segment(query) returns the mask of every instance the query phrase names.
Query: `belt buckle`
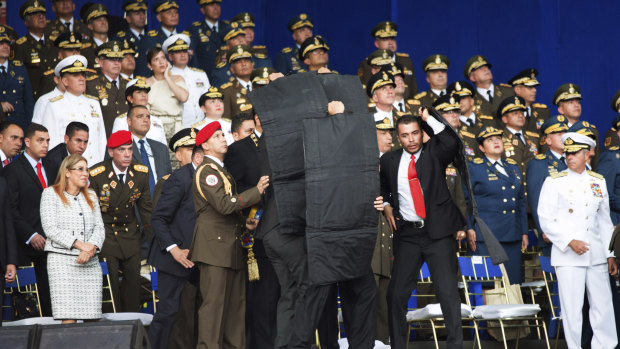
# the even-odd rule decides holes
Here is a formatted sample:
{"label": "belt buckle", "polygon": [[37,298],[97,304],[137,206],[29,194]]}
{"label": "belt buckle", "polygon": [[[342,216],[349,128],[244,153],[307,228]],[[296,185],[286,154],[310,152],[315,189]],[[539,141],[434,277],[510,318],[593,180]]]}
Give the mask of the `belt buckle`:
{"label": "belt buckle", "polygon": [[420,220],[422,221],[415,221],[414,223],[414,227],[417,228],[423,228],[425,224],[424,221],[425,220]]}

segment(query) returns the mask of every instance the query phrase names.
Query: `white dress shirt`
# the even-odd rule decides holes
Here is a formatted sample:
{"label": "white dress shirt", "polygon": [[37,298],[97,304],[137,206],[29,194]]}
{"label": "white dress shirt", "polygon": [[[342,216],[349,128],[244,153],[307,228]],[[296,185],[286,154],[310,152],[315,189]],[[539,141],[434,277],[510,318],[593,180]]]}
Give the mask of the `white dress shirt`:
{"label": "white dress shirt", "polygon": [[141,32],[139,32],[132,28],[130,28],[131,32],[138,38],[140,38],[140,34],[141,35],[144,37],[145,32],[144,28]]}
{"label": "white dress shirt", "polygon": [[211,155],[206,155],[204,156],[208,157],[214,161],[223,168],[224,168],[224,163],[222,161],[215,157]]}
{"label": "white dress shirt", "polygon": [[[141,145],[139,142],[140,140],[144,140],[144,145],[149,161],[150,166],[153,173],[153,177],[156,184],[158,179],[154,156],[150,145],[147,139],[147,137],[141,138],[134,134],[132,134],[132,139],[133,141],[136,145],[139,151],[140,151]],[[142,154],[137,154],[140,159]]]}
{"label": "white dress shirt", "polygon": [[523,143],[523,144],[527,144],[523,134],[524,132],[523,130],[519,131],[516,130],[510,127],[506,126],[506,127],[514,136],[516,133],[520,133],[520,138]]}
{"label": "white dress shirt", "polygon": [[[508,175],[504,167],[504,165],[501,159],[501,158],[497,160],[492,159],[487,156],[487,158],[494,166],[499,172],[506,176],[508,176]],[[495,165],[495,163],[498,163],[498,165]]]}
{"label": "white dress shirt", "polygon": [[162,26],[161,29],[163,31],[166,36],[167,37],[171,37],[169,36],[173,35],[177,34],[176,28],[172,31],[168,31],[167,29]]}
{"label": "white dress shirt", "polygon": [[378,108],[376,108],[376,113],[374,114],[374,118],[375,122],[382,121],[386,118],[388,118],[389,119],[391,124],[394,126],[394,121],[392,113],[392,109],[391,109],[387,112],[383,111]]}
{"label": "white dress shirt", "polygon": [[246,82],[242,80],[237,77],[236,78],[239,82],[243,88],[245,88],[248,92],[252,91],[251,87],[252,89],[251,83],[250,81]]}
{"label": "white dress shirt", "polygon": [[462,124],[469,126],[468,120],[470,120],[472,121],[472,125],[475,125],[476,121],[476,117],[475,113],[472,112],[471,115],[468,116],[460,115],[459,118]]}
{"label": "white dress shirt", "polygon": [[5,153],[0,149],[0,168],[4,167],[4,166],[3,162],[4,164],[5,159],[7,159],[7,157]]}
{"label": "white dress shirt", "polygon": [[114,172],[119,180],[120,182],[120,176],[118,175],[124,175],[123,178],[122,183],[123,181],[122,185],[126,185],[125,184],[127,180],[127,176],[128,168],[127,168],[123,171],[117,168],[114,162],[115,161],[112,161],[112,165]]}
{"label": "white dress shirt", "polygon": [[446,94],[446,90],[445,89],[441,90],[436,89],[432,89],[430,90],[438,96],[441,96],[443,92],[444,96]]}
{"label": "white dress shirt", "polygon": [[[404,112],[406,111],[406,104],[404,99],[402,99],[398,101],[395,100],[392,105],[399,111]],[[402,105],[402,109],[401,111],[401,107]]]}
{"label": "white dress shirt", "polygon": [[485,100],[489,101],[489,96],[487,91],[490,91],[492,96],[494,97],[494,86],[492,83],[489,88],[490,89],[485,89],[477,87],[478,88],[476,88],[478,92]]}
{"label": "white dress shirt", "polygon": [[219,32],[219,29],[217,21],[216,22],[212,22],[207,19],[205,19],[205,21],[208,27],[213,31]]}
{"label": "white dress shirt", "polygon": [[95,37],[93,37],[93,39],[97,47],[109,41],[109,38],[107,38],[107,40],[105,42]]}

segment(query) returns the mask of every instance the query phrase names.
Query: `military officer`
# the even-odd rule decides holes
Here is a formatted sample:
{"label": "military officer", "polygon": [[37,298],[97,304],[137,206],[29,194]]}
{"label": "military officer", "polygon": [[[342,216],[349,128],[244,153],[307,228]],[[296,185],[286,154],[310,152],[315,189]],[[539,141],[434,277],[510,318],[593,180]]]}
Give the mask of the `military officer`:
{"label": "military officer", "polygon": [[0,35],[0,92],[0,108],[1,106],[0,122],[5,120],[16,123],[24,129],[29,125],[31,120],[34,106],[32,90],[27,72],[20,61],[8,61],[11,54],[10,37],[3,31]]}
{"label": "military officer", "polygon": [[[99,257],[107,260],[113,295],[119,309],[124,312],[137,312],[140,307],[140,248],[141,234],[136,213],[138,211],[140,223],[150,240],[152,234],[150,225],[152,206],[151,197],[148,182],[148,168],[132,160],[132,140],[130,131],[118,131],[110,136],[107,144],[109,159],[91,166],[90,175],[90,188],[98,195],[100,207],[106,233],[106,237]],[[123,281],[122,294],[119,288],[119,278],[118,273],[119,267],[123,274]]]}
{"label": "military officer", "polygon": [[[392,60],[402,65],[404,75],[406,76],[405,83],[408,88],[409,95],[405,96],[408,100],[418,93],[418,89],[411,59],[407,53],[403,53],[397,52],[397,45],[396,41],[397,31],[397,26],[394,22],[388,21],[378,23],[372,30],[370,35],[375,39],[374,44],[377,49],[388,49],[394,53]],[[360,63],[358,70],[358,75],[362,81],[363,84],[366,84],[371,75],[370,67],[365,60]]]}
{"label": "military officer", "polygon": [[[597,170],[600,174],[604,176],[609,189],[611,216],[612,222],[615,227],[620,221],[620,212],[614,208],[620,203],[618,199],[620,196],[620,178],[617,176],[620,175],[620,147],[616,146],[612,146],[601,154],[598,165]],[[620,114],[614,118],[612,125],[612,129],[620,130]],[[615,248],[616,254],[620,253],[620,249]],[[620,239],[616,238],[616,243],[620,243]],[[617,135],[618,131],[616,131],[616,137]]]}
{"label": "military officer", "polygon": [[384,66],[389,65],[394,62],[392,60],[393,52],[387,49],[378,49],[369,55],[366,59],[367,64],[371,67],[371,74],[373,75],[380,71]]}
{"label": "military officer", "polygon": [[513,86],[514,94],[524,99],[527,110],[524,112],[526,119],[525,129],[534,132],[539,132],[540,129],[545,120],[549,119],[550,112],[545,104],[535,103],[537,94],[537,87],[541,84],[537,79],[538,72],[537,69],[529,68],[522,71],[509,80],[508,83]]}
{"label": "military officer", "polygon": [[239,113],[242,106],[250,103],[247,97],[247,93],[251,91],[251,83],[250,78],[254,65],[251,59],[252,54],[248,45],[237,45],[231,49],[228,57],[228,61],[230,65],[230,70],[233,74],[234,80],[221,85],[220,89],[223,96],[224,108],[224,113],[222,117],[229,120],[235,115]]}
{"label": "military officer", "polygon": [[275,69],[270,67],[265,67],[261,68],[257,68],[253,70],[251,75],[250,80],[252,84],[252,88],[254,89],[268,85],[270,81],[269,76],[277,73]]}
{"label": "military officer", "polygon": [[92,38],[83,42],[81,54],[85,56],[89,62],[91,68],[97,69],[100,68],[99,63],[95,60],[97,48],[101,45],[108,42],[110,40],[108,35],[109,23],[109,15],[107,7],[102,4],[88,4],[84,6],[83,14],[81,16],[84,22],[92,32]]}
{"label": "military officer", "polygon": [[123,58],[121,62],[121,67],[120,76],[124,79],[129,81],[134,79],[134,72],[136,69],[136,62],[137,50],[135,45],[126,39],[122,40],[123,51]]}
{"label": "military officer", "polygon": [[526,108],[522,97],[511,96],[504,99],[499,105],[497,112],[497,117],[502,120],[504,127],[502,138],[504,145],[504,158],[509,158],[515,161],[521,170],[521,178],[525,179],[527,164],[534,156],[538,154],[538,146],[540,142],[538,133],[530,131],[524,130],[525,120],[524,112]]}
{"label": "military officer", "polygon": [[612,293],[608,274],[614,276],[618,273],[616,261],[609,247],[614,228],[610,216],[610,203],[605,178],[594,171],[587,171],[586,164],[589,150],[597,145],[592,139],[580,134],[568,132],[562,136],[568,169],[546,178],[541,191],[538,212],[541,227],[553,244],[551,254],[551,263],[556,269],[565,337],[569,348],[582,348],[582,308],[586,291],[590,307],[589,318],[593,333],[591,348],[615,348],[617,341],[616,322],[610,307],[612,303]]}
{"label": "military officer", "polygon": [[[620,140],[617,135],[617,129],[615,125],[612,125],[612,128],[606,132],[604,139],[604,149],[606,150],[612,147],[616,146],[620,144]],[[620,89],[614,95],[611,102],[611,107],[612,111],[616,113],[620,113]]]}
{"label": "military officer", "polygon": [[193,241],[190,247],[189,259],[197,265],[200,275],[200,291],[203,300],[198,313],[198,348],[219,347],[223,344],[231,348],[245,348],[245,284],[247,276],[241,243],[241,235],[245,228],[252,230],[256,227],[256,220],[246,222],[240,210],[258,203],[270,179],[266,176],[261,177],[257,185],[238,195],[235,181],[225,168],[223,162],[227,149],[225,137],[217,122],[213,122],[201,130],[196,137],[196,145],[204,149],[205,159],[194,175],[193,195],[196,212],[196,222]]}
{"label": "military officer", "polygon": [[[299,59],[303,61],[307,66],[309,71],[317,71],[321,68],[328,68],[329,60],[329,47],[326,41],[320,36],[314,36],[305,40],[300,47],[299,52]],[[303,72],[303,69],[298,72]]]}
{"label": "military officer", "polygon": [[55,48],[53,42],[57,35],[51,36],[44,34],[46,22],[45,15],[45,4],[40,0],[27,0],[20,8],[20,17],[24,20],[29,33],[17,40],[15,44],[15,51],[14,60],[22,62],[26,68],[29,76],[35,102],[42,95],[49,92],[54,88],[46,90],[42,83],[42,78],[43,74],[56,66],[57,60],[57,53]]}
{"label": "military officer", "polygon": [[405,96],[409,95],[407,86],[404,81],[405,77],[404,68],[399,63],[391,62],[387,65],[382,66],[381,70],[389,72],[393,75],[396,86],[394,89],[394,100],[393,105],[396,110],[403,113],[407,112],[412,114],[417,115],[420,104],[420,101],[415,99],[405,99]]}
{"label": "military officer", "polygon": [[91,165],[103,160],[106,144],[105,127],[102,113],[97,97],[84,94],[86,87],[84,74],[87,70],[87,62],[85,57],[75,54],[64,59],[55,67],[55,74],[66,88],[65,92],[49,100],[49,105],[44,111],[39,122],[49,130],[51,148],[63,142],[67,124],[73,121],[78,121],[87,125],[89,129],[89,141],[87,147],[83,155]]}
{"label": "military officer", "polygon": [[479,145],[476,139],[477,135],[485,125],[484,124],[488,119],[477,118],[474,112],[474,106],[473,93],[474,89],[472,85],[466,81],[457,81],[448,86],[447,91],[447,95],[454,95],[458,96],[459,108],[460,112],[459,119],[459,126],[457,129],[460,137],[463,142],[465,155],[468,161],[472,161],[476,157],[482,157],[483,155],[479,148]]}
{"label": "military officer", "polygon": [[0,33],[6,33],[9,37],[11,44],[13,44],[19,37],[18,33],[10,26],[6,25],[0,25]]}
{"label": "military officer", "polygon": [[423,69],[426,74],[426,80],[429,85],[429,90],[421,92],[414,96],[414,98],[420,101],[421,105],[431,105],[440,97],[446,95],[448,77],[447,72],[450,63],[448,58],[446,56],[439,54],[435,54],[426,58],[423,63]]}
{"label": "military officer", "polygon": [[216,51],[224,44],[223,36],[227,31],[228,21],[220,20],[221,12],[221,0],[197,0],[200,10],[204,17],[204,21],[195,21],[188,29],[192,42],[195,43],[194,60],[194,65],[206,72],[212,81],[211,73],[215,68]]}
{"label": "military officer", "polygon": [[[179,16],[178,9],[179,7],[176,1],[172,0],[156,0],[153,6],[152,10],[156,15],[157,20],[161,23],[160,29],[147,31],[147,37],[150,48],[156,46],[161,47],[166,38],[178,33],[176,28],[179,23]],[[189,31],[185,33],[189,36]]]}
{"label": "military officer", "polygon": [[514,96],[514,91],[510,85],[504,84],[495,85],[493,82],[493,76],[491,70],[491,65],[485,57],[480,55],[475,55],[466,62],[464,69],[464,74],[465,78],[473,83],[476,88],[474,95],[475,107],[477,110],[476,114],[485,115],[494,115],[501,101],[510,96]]}
{"label": "military officer", "polygon": [[[408,113],[399,112],[393,105],[394,97],[394,90],[395,86],[394,78],[389,72],[382,71],[371,76],[366,87],[366,91],[368,96],[374,104],[373,110],[372,110],[375,122],[384,122],[393,125],[400,116],[408,114]],[[393,144],[392,142],[392,150],[400,148],[400,144],[395,130],[393,128],[392,133]]]}
{"label": "military officer", "polygon": [[56,14],[56,18],[48,22],[45,28],[45,34],[50,37],[57,37],[62,31],[73,31],[79,33],[81,33],[83,42],[93,35],[86,24],[73,17],[73,14],[75,10],[75,3],[71,0],[51,0],[53,12]]}
{"label": "military officer", "polygon": [[311,17],[304,13],[302,13],[295,16],[289,20],[287,27],[292,34],[292,37],[295,42],[294,47],[284,47],[274,59],[274,68],[278,71],[286,75],[297,72],[302,69],[307,70],[307,65],[298,59],[300,45],[308,38],[313,36],[313,22]]}
{"label": "military officer", "polygon": [[129,27],[128,30],[119,31],[114,39],[123,40],[127,40],[136,47],[135,66],[135,74],[139,76],[150,76],[151,73],[147,66],[146,54],[149,48],[148,40],[146,38],[146,34],[145,30],[146,26],[146,20],[147,0],[124,0],[122,7]]}
{"label": "military officer", "polygon": [[[581,120],[570,126],[568,132],[575,132],[589,137],[596,141],[596,137],[598,133],[595,126],[591,124],[586,121]],[[589,153],[589,157],[587,162],[588,170],[592,169],[597,168],[598,161],[599,155],[595,149],[590,149]]]}
{"label": "military officer", "polygon": [[226,44],[219,48],[218,48],[216,60],[216,68],[220,68],[227,64],[227,54],[230,48],[237,45],[246,44],[245,30],[244,29],[241,22],[232,21],[227,28],[228,30],[224,33],[223,40]]}
{"label": "military officer", "polygon": [[110,41],[97,47],[97,57],[101,70],[101,74],[92,76],[87,79],[86,92],[88,95],[97,96],[103,116],[107,136],[112,133],[113,124],[117,116],[126,112],[128,108],[125,98],[125,92],[127,80],[120,78],[121,63],[123,56],[121,45],[118,41]]}
{"label": "military officer", "polygon": [[[478,134],[477,139],[480,145],[480,149],[484,154],[484,158],[475,158],[469,165],[470,178],[474,196],[478,205],[478,211],[480,216],[490,228],[508,255],[509,260],[504,263],[510,283],[521,283],[522,279],[521,264],[521,250],[528,246],[528,235],[527,208],[524,188],[521,184],[521,171],[516,162],[509,158],[502,161],[503,148],[502,131],[493,127],[486,127]],[[472,254],[488,256],[489,252],[479,228],[476,224],[473,228],[476,233],[470,233],[468,240],[469,247]],[[469,222],[474,221],[471,216]]]}
{"label": "military officer", "polygon": [[[228,145],[232,144],[235,141],[232,135],[231,125],[231,121],[222,118],[225,108],[223,93],[218,89],[214,87],[210,87],[208,91],[201,96],[199,100],[199,104],[204,116],[202,120],[192,125],[192,127],[200,130],[209,124],[216,121],[219,123]],[[245,106],[251,106],[251,104],[243,104],[239,107],[240,111],[245,111]]]}
{"label": "military officer", "polygon": [[550,118],[545,121],[541,127],[542,141],[546,144],[548,151],[538,154],[535,158],[528,163],[526,175],[528,203],[538,231],[539,239],[539,245],[542,249],[543,255],[550,256],[551,250],[550,242],[541,227],[538,217],[538,204],[543,183],[548,176],[556,174],[566,169],[566,159],[563,151],[564,145],[561,139],[563,134],[569,130],[564,116],[559,115]]}
{"label": "military officer", "polygon": [[255,26],[254,17],[251,13],[245,12],[241,12],[233,17],[230,22],[240,22],[245,33],[246,44],[252,48],[254,54],[258,56],[263,56],[270,61],[268,51],[265,45],[253,45],[255,37]]}
{"label": "military officer", "polygon": [[[252,55],[251,60],[255,68],[267,67],[271,67],[271,63],[269,59],[260,54],[254,54],[253,50],[249,46],[245,44],[244,33],[240,28],[237,22],[234,22],[230,24],[230,30],[225,38],[229,38],[229,35],[237,35],[226,41],[229,44],[236,42],[241,42],[237,46],[242,45],[247,46],[248,50]],[[213,70],[210,76],[210,81],[213,86],[220,86],[223,84],[234,80],[229,59],[218,63],[215,70]],[[228,58],[229,49],[226,53],[222,55],[222,58]],[[229,46],[232,48],[236,46]],[[225,45],[221,48],[224,49]],[[238,34],[234,34],[235,31]]]}

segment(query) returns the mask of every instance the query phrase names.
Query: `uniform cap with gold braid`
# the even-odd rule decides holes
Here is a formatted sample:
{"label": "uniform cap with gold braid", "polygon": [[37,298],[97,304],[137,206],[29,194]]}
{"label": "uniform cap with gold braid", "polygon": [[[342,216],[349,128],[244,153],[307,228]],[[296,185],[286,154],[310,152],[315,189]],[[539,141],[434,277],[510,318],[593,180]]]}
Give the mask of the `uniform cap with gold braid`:
{"label": "uniform cap with gold braid", "polygon": [[392,62],[392,58],[394,54],[391,50],[385,49],[378,49],[372,53],[367,57],[366,62],[371,66],[383,66],[388,65]]}
{"label": "uniform cap with gold braid", "polygon": [[223,99],[223,95],[222,94],[217,87],[212,86],[208,89],[209,90],[199,97],[199,106],[205,105],[204,104],[207,99]]}
{"label": "uniform cap with gold braid", "polygon": [[591,138],[582,134],[577,133],[573,132],[566,132],[561,138],[564,144],[564,153],[575,153],[583,149],[588,150],[596,146],[595,141]]}
{"label": "uniform cap with gold braid", "polygon": [[546,135],[550,134],[555,133],[567,132],[569,128],[565,116],[561,115],[556,115],[548,119],[542,124],[540,129],[541,133]]}
{"label": "uniform cap with gold braid", "polygon": [[261,67],[263,68],[258,68],[253,70],[250,77],[250,81],[254,84],[262,85],[266,85],[269,84],[269,75],[277,72],[274,68],[268,67]]}
{"label": "uniform cap with gold braid", "polygon": [[170,150],[174,152],[180,147],[194,147],[196,143],[196,138],[199,130],[195,128],[186,128],[179,131],[172,136],[169,142],[169,146]]}
{"label": "uniform cap with gold braid", "polygon": [[60,61],[56,66],[54,72],[57,77],[61,77],[64,73],[83,73],[89,71],[87,67],[87,60],[84,56],[80,55],[74,55],[67,57]]}
{"label": "uniform cap with gold braid", "polygon": [[240,22],[242,27],[245,28],[255,28],[254,17],[251,13],[247,12],[243,12],[234,16],[231,20],[231,22]]}
{"label": "uniform cap with gold braid", "polygon": [[462,98],[463,97],[473,97],[475,89],[468,81],[457,81],[451,84],[447,87],[447,94],[455,94]]}
{"label": "uniform cap with gold braid", "polygon": [[243,26],[241,22],[231,22],[229,26],[228,30],[223,38],[225,42],[231,39],[241,35],[245,35],[245,31]]}
{"label": "uniform cap with gold braid", "polygon": [[381,71],[371,76],[367,84],[366,88],[367,96],[371,97],[376,89],[388,85],[396,86],[393,75],[388,72]]}
{"label": "uniform cap with gold braid", "polygon": [[150,90],[150,88],[146,82],[145,78],[137,78],[128,82],[126,86],[125,95],[126,98],[131,95],[132,95],[134,91],[139,90],[143,90],[147,92],[147,94]]}
{"label": "uniform cap with gold braid", "polygon": [[497,111],[497,117],[500,118],[509,112],[516,111],[520,110],[523,111],[527,110],[524,99],[520,97],[516,96],[511,96],[504,99],[500,104]]}
{"label": "uniform cap with gold braid", "polygon": [[6,32],[1,32],[0,35],[0,42],[11,42],[11,38],[9,36]]}
{"label": "uniform cap with gold braid", "polygon": [[394,76],[401,76],[403,79],[405,76],[404,69],[402,65],[398,63],[394,62],[390,62],[390,64],[382,66],[380,71],[384,71],[389,73],[393,75]]}
{"label": "uniform cap with gold braid", "polygon": [[89,6],[81,17],[84,22],[84,23],[88,23],[90,21],[103,16],[109,17],[108,7],[103,4],[97,3],[98,4],[93,4]]}
{"label": "uniform cap with gold braid", "polygon": [[109,41],[97,47],[96,53],[97,57],[104,57],[110,59],[122,59],[124,55],[121,43],[118,41]]}
{"label": "uniform cap with gold braid", "polygon": [[383,120],[377,121],[375,122],[377,131],[378,130],[393,130],[394,128],[389,118],[384,118]]}
{"label": "uniform cap with gold braid", "polygon": [[464,69],[464,75],[466,79],[469,79],[470,74],[475,70],[480,68],[484,66],[488,66],[490,69],[492,66],[484,56],[480,55],[476,55],[472,57],[466,62]]}
{"label": "uniform cap with gold braid", "polygon": [[459,101],[460,97],[457,95],[444,94],[446,95],[439,97],[433,104],[433,106],[438,112],[459,111],[460,107]]}
{"label": "uniform cap with gold braid", "polygon": [[395,38],[397,35],[397,26],[394,22],[390,21],[384,21],[379,23],[372,29],[371,34],[374,38]]}
{"label": "uniform cap with gold braid", "polygon": [[318,49],[323,49],[329,52],[329,47],[327,43],[322,36],[318,35],[317,36],[313,36],[306,39],[301,45],[299,51],[299,59],[303,61],[308,53]]}
{"label": "uniform cap with gold braid", "polygon": [[162,45],[162,48],[165,54],[170,54],[168,53],[173,52],[188,51],[191,43],[190,37],[185,34],[181,33],[172,35],[165,40]]}
{"label": "uniform cap with gold braid", "polygon": [[81,35],[76,33],[67,31],[63,31],[54,41],[54,45],[58,48],[63,49],[81,49],[82,47],[81,39]]}
{"label": "uniform cap with gold braid", "polygon": [[221,124],[217,121],[213,121],[208,124],[201,129],[198,133],[195,140],[196,146],[200,146],[210,138],[217,130],[221,130]]}
{"label": "uniform cap with gold braid", "polygon": [[620,114],[617,114],[613,119],[612,124],[612,128],[616,129],[616,130],[620,129]]}
{"label": "uniform cap with gold braid", "polygon": [[450,64],[450,62],[447,56],[439,54],[435,54],[426,58],[423,62],[423,70],[426,72],[436,70],[447,70]]}
{"label": "uniform cap with gold braid", "polygon": [[611,102],[611,108],[614,112],[618,112],[618,110],[620,107],[620,90],[618,90],[614,95]]}
{"label": "uniform cap with gold braid", "polygon": [[292,33],[296,30],[304,27],[313,28],[313,22],[311,17],[304,13],[302,13],[290,19],[287,25],[287,27]]}
{"label": "uniform cap with gold braid", "polygon": [[176,1],[172,0],[156,0],[154,4],[152,9],[155,14],[158,14],[165,11],[172,9],[178,9],[179,7]]}
{"label": "uniform cap with gold braid", "polygon": [[231,64],[235,61],[241,59],[245,58],[250,59],[252,58],[252,54],[251,49],[248,45],[242,45],[244,44],[240,45],[237,45],[232,47],[228,52],[228,63]]}
{"label": "uniform cap with gold braid", "polygon": [[131,144],[132,144],[132,139],[131,132],[129,131],[124,130],[120,130],[111,134],[107,141],[107,147],[110,149],[116,148],[122,145]]}
{"label": "uniform cap with gold braid", "polygon": [[575,99],[582,99],[579,86],[573,83],[568,83],[559,87],[556,91],[553,98],[553,102],[557,107],[560,102]]}
{"label": "uniform cap with gold braid", "polygon": [[146,11],[147,9],[147,0],[127,0],[123,2],[122,7],[124,11],[129,12],[142,11]]}
{"label": "uniform cap with gold braid", "polygon": [[197,0],[200,6],[207,5],[214,3],[218,3],[218,4],[222,2],[222,0]]}
{"label": "uniform cap with gold braid", "polygon": [[129,54],[134,56],[138,56],[135,54],[137,53],[135,45],[127,40],[128,39],[124,39],[122,43],[122,51],[123,55],[125,55]]}
{"label": "uniform cap with gold braid", "polygon": [[580,120],[569,127],[568,132],[575,133],[576,133],[587,136],[593,139],[595,139],[595,134],[593,130],[593,125],[589,124],[589,122],[582,120]]}
{"label": "uniform cap with gold braid", "polygon": [[522,71],[509,80],[508,84],[515,86],[516,85],[521,85],[529,87],[533,87],[541,85],[537,79],[538,71],[534,68],[529,68]]}
{"label": "uniform cap with gold braid", "polygon": [[484,141],[486,139],[493,136],[500,136],[500,138],[503,134],[503,131],[494,127],[490,126],[487,126],[480,131],[477,136],[476,139],[479,144],[482,144]]}
{"label": "uniform cap with gold braid", "polygon": [[44,3],[43,0],[28,0],[22,4],[19,10],[19,14],[23,21],[25,18],[28,15],[41,12],[44,13],[46,12],[46,8]]}

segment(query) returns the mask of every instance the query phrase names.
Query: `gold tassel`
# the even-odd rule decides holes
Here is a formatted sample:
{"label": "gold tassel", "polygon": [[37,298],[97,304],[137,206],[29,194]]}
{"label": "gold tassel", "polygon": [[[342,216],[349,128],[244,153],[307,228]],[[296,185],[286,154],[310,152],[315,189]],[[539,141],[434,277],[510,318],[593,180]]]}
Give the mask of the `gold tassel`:
{"label": "gold tassel", "polygon": [[248,262],[247,260],[248,267],[248,271],[249,281],[252,282],[260,280],[259,270],[258,266],[257,261],[255,258],[252,247],[248,248]]}

